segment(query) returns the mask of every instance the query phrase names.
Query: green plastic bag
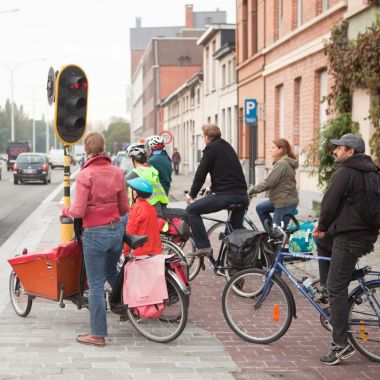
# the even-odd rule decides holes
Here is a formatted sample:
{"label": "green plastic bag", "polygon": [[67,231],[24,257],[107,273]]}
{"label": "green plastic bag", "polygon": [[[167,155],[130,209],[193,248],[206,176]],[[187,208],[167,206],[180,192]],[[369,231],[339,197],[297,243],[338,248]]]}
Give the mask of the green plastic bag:
{"label": "green plastic bag", "polygon": [[[316,252],[317,246],[316,248],[316,243],[314,237],[312,236],[312,232],[314,228],[315,221],[299,221],[300,229],[296,232],[290,236],[289,247],[289,251],[293,253],[305,253],[305,254],[309,253]],[[289,223],[289,227],[295,227],[293,222]]]}

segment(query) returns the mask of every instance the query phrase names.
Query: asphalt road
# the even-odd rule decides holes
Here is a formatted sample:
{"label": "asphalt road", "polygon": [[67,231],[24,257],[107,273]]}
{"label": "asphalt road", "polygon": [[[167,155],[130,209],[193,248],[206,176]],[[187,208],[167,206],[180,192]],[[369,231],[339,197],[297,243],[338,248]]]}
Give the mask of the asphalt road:
{"label": "asphalt road", "polygon": [[[3,165],[2,178],[0,181],[0,246],[4,243],[15,230],[39,205],[53,190],[63,182],[63,169],[56,168],[52,172],[51,183],[45,185],[41,183],[27,183],[14,185],[13,180],[13,173],[6,170],[5,162],[0,161],[0,164]],[[56,197],[61,198],[63,195],[63,191]]]}

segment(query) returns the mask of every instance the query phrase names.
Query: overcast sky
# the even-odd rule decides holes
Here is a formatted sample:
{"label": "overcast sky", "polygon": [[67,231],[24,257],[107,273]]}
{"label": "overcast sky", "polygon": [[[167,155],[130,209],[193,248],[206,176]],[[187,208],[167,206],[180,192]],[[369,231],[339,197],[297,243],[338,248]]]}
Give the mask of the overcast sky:
{"label": "overcast sky", "polygon": [[[53,107],[48,108],[46,97],[46,85],[47,75],[50,65],[56,70],[67,64],[76,64],[82,67],[87,74],[89,82],[89,101],[88,116],[89,120],[108,119],[111,115],[127,117],[126,100],[127,85],[130,81],[129,27],[135,27],[135,17],[142,17],[142,27],[185,25],[185,4],[189,3],[194,5],[194,11],[209,11],[218,9],[227,11],[227,21],[234,24],[236,13],[236,0],[195,0],[191,1],[175,0],[69,0],[58,1],[51,0],[0,0],[0,23],[1,47],[0,62],[12,67],[18,63],[44,57],[45,61],[22,64],[14,70],[14,97],[17,104],[23,104],[28,114],[32,117],[33,89],[36,89],[36,117],[48,112],[51,118],[53,114]],[[10,81],[10,71],[0,63],[0,104],[4,107],[5,100],[10,97],[11,90]],[[13,13],[4,12],[15,8],[20,11]]]}

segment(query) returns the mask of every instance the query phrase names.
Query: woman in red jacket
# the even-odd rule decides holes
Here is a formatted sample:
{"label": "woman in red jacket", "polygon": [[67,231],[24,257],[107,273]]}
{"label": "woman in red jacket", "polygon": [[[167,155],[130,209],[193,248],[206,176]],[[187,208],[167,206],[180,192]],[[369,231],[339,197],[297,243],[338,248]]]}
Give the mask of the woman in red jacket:
{"label": "woman in red jacket", "polygon": [[84,140],[84,147],[88,158],[76,179],[76,193],[73,206],[62,209],[62,216],[77,218],[83,218],[83,248],[89,291],[89,303],[91,334],[78,335],[77,339],[79,343],[104,347],[107,334],[106,308],[104,296],[104,284],[106,279],[112,288],[115,284],[118,274],[116,265],[122,251],[122,244],[124,231],[120,223],[120,216],[125,214],[128,210],[128,202],[125,188],[123,172],[112,164],[110,158],[103,153],[105,144],[103,135],[99,133],[88,133]]}

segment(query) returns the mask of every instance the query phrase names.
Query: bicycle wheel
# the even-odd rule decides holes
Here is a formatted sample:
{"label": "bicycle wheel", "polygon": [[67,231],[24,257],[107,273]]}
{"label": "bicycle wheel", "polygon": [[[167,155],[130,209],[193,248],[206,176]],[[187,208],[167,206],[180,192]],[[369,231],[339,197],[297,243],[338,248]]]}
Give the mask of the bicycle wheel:
{"label": "bicycle wheel", "polygon": [[168,288],[168,301],[167,301],[162,315],[158,318],[148,318],[140,319],[134,315],[131,309],[127,310],[128,317],[134,328],[145,337],[150,340],[160,343],[167,343],[177,338],[183,331],[187,323],[189,300],[189,296],[184,294],[174,280],[170,276],[166,275],[166,279]]}
{"label": "bicycle wheel", "polygon": [[13,270],[10,275],[9,284],[9,292],[12,305],[17,315],[22,317],[26,317],[30,313],[32,305],[33,298],[30,296],[25,294],[23,286],[18,277],[16,273]]}
{"label": "bicycle wheel", "polygon": [[184,253],[181,248],[170,240],[164,237],[161,237],[162,249],[162,253],[166,255],[174,254],[181,258],[181,262],[187,276],[189,279],[189,267]]}
{"label": "bicycle wheel", "polygon": [[222,244],[222,239],[225,234],[226,223],[224,222],[218,222],[214,224],[207,230],[207,235],[210,241],[211,245],[212,248],[213,246],[214,257],[218,255]]}
{"label": "bicycle wheel", "polygon": [[[288,329],[291,323],[292,318],[291,303],[288,293],[285,289],[286,285],[277,277],[273,277],[271,281],[269,293],[263,302],[258,308],[254,308],[254,305],[262,293],[264,284],[266,277],[266,272],[258,269],[249,269],[238,273],[229,280],[224,289],[222,297],[222,303],[223,313],[226,320],[231,329],[240,337],[249,342],[263,344],[267,344],[278,340]],[[240,292],[238,295],[234,288],[238,288]]]}
{"label": "bicycle wheel", "polygon": [[361,288],[355,293],[349,304],[349,339],[358,351],[367,358],[373,361],[380,362],[380,283],[374,283],[366,286],[367,290],[365,293]]}

